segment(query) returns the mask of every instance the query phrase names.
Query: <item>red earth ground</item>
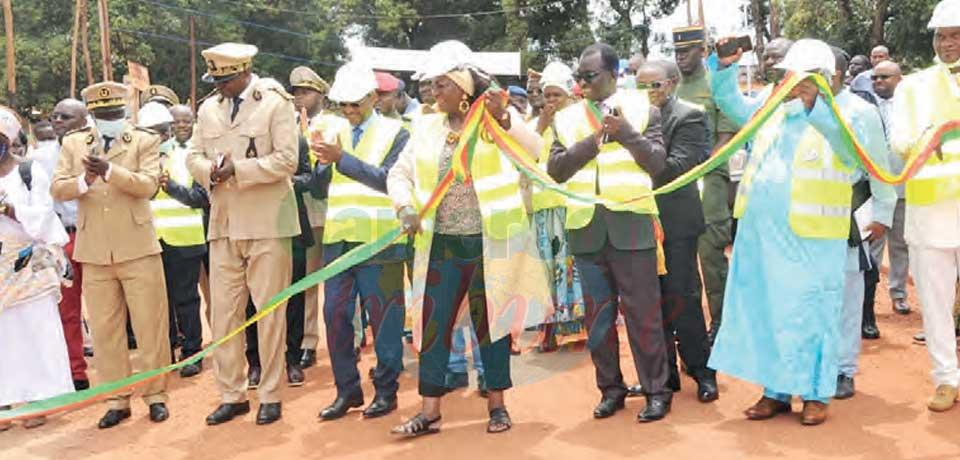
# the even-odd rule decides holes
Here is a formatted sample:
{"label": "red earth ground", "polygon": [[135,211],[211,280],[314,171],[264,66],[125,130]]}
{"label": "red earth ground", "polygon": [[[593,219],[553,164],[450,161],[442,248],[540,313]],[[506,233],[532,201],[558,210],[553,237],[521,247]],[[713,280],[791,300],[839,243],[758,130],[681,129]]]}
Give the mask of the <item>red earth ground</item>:
{"label": "red earth ground", "polygon": [[[170,377],[170,420],[159,425],[149,422],[143,402],[134,400],[132,418],[114,429],[102,431],[94,426],[105,408],[100,404],[50,419],[46,426],[29,430],[19,426],[0,434],[0,459],[191,459],[384,458],[399,459],[502,458],[559,459],[576,458],[719,459],[960,459],[960,408],[937,415],[926,410],[924,401],[932,392],[926,348],[911,343],[911,336],[922,327],[913,290],[910,302],[914,312],[907,316],[893,315],[884,283],[880,285],[877,308],[882,339],[864,342],[856,397],[831,404],[829,421],[818,427],[802,427],[796,414],[764,422],[746,421],[741,412],[759,397],[759,387],[720,374],[721,399],[712,405],[696,402],[693,382],[685,377],[682,391],[675,396],[672,413],[663,422],[641,425],[634,420],[643,400],[628,399],[627,409],[607,420],[594,420],[590,414],[599,397],[589,357],[581,350],[544,354],[529,351],[513,359],[514,388],[506,397],[515,425],[508,434],[486,435],[486,403],[471,389],[449,395],[444,401],[444,424],[442,433],[410,441],[390,437],[389,428],[417,412],[415,364],[410,363],[401,379],[400,410],[381,419],[364,420],[357,411],[336,422],[320,422],[316,414],[334,398],[335,390],[326,352],[321,349],[318,365],[308,370],[305,386],[283,390],[283,420],[269,426],[257,427],[252,414],[218,427],[206,427],[203,419],[216,406],[217,396],[209,359],[201,376],[190,379]],[[628,348],[622,344],[622,364],[628,379],[634,379]],[[372,349],[363,353],[362,374],[375,362]],[[365,377],[363,387],[369,402],[374,390]]]}

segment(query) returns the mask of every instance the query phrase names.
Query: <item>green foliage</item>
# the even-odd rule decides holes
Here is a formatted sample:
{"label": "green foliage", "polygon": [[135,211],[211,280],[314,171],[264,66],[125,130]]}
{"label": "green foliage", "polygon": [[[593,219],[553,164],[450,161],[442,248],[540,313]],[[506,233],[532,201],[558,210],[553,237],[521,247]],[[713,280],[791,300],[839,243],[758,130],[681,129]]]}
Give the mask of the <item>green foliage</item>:
{"label": "green foliage", "polygon": [[930,64],[934,54],[932,48],[932,32],[926,29],[926,24],[938,0],[889,0],[889,9],[885,17],[877,19],[883,22],[883,37],[872,37],[872,27],[880,1],[874,0],[786,0],[784,4],[786,11],[784,29],[784,34],[791,38],[815,37],[842,47],[851,55],[861,54],[868,55],[873,46],[883,44],[889,46],[894,59],[908,67],[922,67]]}

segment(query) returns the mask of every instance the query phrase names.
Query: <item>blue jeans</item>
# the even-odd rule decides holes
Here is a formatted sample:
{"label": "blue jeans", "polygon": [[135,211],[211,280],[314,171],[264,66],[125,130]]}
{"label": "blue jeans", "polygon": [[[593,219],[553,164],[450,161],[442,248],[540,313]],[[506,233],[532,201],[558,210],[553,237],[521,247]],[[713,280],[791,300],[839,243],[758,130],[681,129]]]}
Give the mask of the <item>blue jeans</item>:
{"label": "blue jeans", "polygon": [[472,326],[463,328],[456,328],[452,333],[452,341],[450,359],[447,370],[451,373],[463,374],[467,372],[466,341],[465,330],[470,332],[472,354],[474,368],[481,377],[484,374],[483,365],[475,330]]}

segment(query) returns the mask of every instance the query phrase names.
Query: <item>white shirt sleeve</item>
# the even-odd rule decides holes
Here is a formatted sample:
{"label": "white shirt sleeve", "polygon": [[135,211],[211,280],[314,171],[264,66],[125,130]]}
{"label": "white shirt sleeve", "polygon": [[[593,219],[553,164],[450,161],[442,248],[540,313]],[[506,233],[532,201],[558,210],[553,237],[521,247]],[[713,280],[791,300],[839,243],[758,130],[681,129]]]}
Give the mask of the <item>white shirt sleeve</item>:
{"label": "white shirt sleeve", "polygon": [[85,180],[85,175],[82,175],[78,176],[78,190],[80,195],[84,195],[88,190],[89,189],[88,185]]}

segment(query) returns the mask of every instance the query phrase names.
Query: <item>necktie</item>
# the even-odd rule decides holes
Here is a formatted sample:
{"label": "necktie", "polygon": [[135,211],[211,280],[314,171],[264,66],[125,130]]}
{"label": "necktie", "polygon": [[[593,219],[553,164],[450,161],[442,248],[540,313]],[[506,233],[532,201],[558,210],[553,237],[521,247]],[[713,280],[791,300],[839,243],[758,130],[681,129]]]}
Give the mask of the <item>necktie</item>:
{"label": "necktie", "polygon": [[242,98],[238,96],[233,98],[232,102],[231,119],[231,123],[235,118],[238,113],[240,105],[242,101]]}
{"label": "necktie", "polygon": [[354,149],[359,142],[362,135],[363,131],[358,125],[357,127],[353,128],[352,137],[353,145]]}
{"label": "necktie", "polygon": [[108,152],[114,139],[113,137],[105,136],[103,136],[104,146],[104,153]]}

